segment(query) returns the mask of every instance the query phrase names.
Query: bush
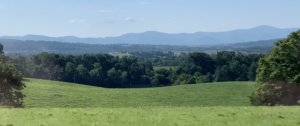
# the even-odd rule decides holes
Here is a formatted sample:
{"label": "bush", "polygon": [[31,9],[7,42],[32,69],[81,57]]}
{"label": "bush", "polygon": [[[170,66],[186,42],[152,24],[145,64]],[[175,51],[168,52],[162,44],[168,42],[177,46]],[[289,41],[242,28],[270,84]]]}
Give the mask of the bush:
{"label": "bush", "polygon": [[194,74],[194,77],[196,81],[195,83],[205,83],[212,82],[214,80],[213,75],[209,73],[207,75],[203,75],[196,73],[198,74]]}
{"label": "bush", "polygon": [[194,77],[188,74],[182,73],[184,74],[180,74],[179,77],[178,75],[176,81],[172,84],[174,85],[189,84],[193,84],[197,82],[196,81]]}
{"label": "bush", "polygon": [[159,84],[159,80],[155,78],[156,79],[151,80],[151,84],[154,88],[155,87],[159,86],[160,82]]}

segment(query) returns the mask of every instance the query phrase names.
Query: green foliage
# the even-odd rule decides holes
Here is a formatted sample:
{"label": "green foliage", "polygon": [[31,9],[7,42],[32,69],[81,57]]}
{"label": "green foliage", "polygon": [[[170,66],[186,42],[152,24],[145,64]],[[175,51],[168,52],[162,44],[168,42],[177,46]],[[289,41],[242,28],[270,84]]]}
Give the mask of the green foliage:
{"label": "green foliage", "polygon": [[175,69],[179,66],[153,66],[154,71],[155,70],[166,69]]}
{"label": "green foliage", "polygon": [[213,78],[214,79],[212,74],[208,73],[207,75],[202,75],[198,72],[195,73],[193,78],[195,78],[197,84],[198,83],[202,83],[213,82]]}
{"label": "green foliage", "polygon": [[216,62],[216,67],[217,67],[215,71],[215,81],[219,82],[222,81],[242,81],[255,80],[255,77],[252,77],[256,75],[255,71],[256,71],[257,60],[265,55],[257,54],[245,55],[239,52],[235,52],[221,51],[222,52],[218,52],[216,56],[214,57]]}
{"label": "green foliage", "polygon": [[[52,54],[44,52],[40,54],[25,58],[21,56],[19,57],[8,59],[8,61],[16,66],[18,70],[22,71],[25,77],[70,82],[102,87],[117,88],[128,88],[141,86],[143,87],[164,86],[184,84],[204,83],[209,82],[216,81],[220,82],[225,81],[247,81],[256,74],[252,72],[256,70],[256,66],[258,59],[263,55],[257,54],[245,55],[239,52],[229,51],[223,51],[219,52],[215,55],[209,55],[203,52],[183,53],[176,55],[170,51],[166,52],[154,51],[152,52],[141,52],[131,53],[131,56],[114,57],[109,55],[104,55],[100,54],[94,55],[89,54],[79,55],[70,55]],[[193,76],[198,72],[202,76]],[[251,70],[249,69],[252,64]]]}
{"label": "green foliage", "polygon": [[[26,77],[61,81],[77,83],[90,85],[97,86],[115,88],[125,88],[142,84],[148,84],[150,87],[150,77],[154,76],[154,72],[152,64],[147,62],[139,63],[136,58],[124,56],[120,58],[116,58],[112,56],[106,55],[87,55],[89,54],[81,55],[62,55],[56,54],[42,53],[38,55],[34,55],[27,61],[22,65],[24,67],[18,67],[22,72],[26,73]],[[23,62],[22,57],[19,57],[10,61],[11,62],[19,66]]]}
{"label": "green foliage", "polygon": [[[211,56],[205,53],[201,52],[196,52],[189,54],[189,55],[186,59],[187,62],[191,63],[197,67],[200,67],[199,71],[196,72],[199,72],[204,75],[204,74],[206,75],[208,73],[213,73],[215,69],[214,66],[215,68],[215,62]],[[190,73],[193,75],[195,72]]]}
{"label": "green foliage", "polygon": [[24,83],[22,82],[23,76],[21,72],[16,69],[14,65],[7,63],[7,61],[8,57],[4,56],[3,53],[3,46],[4,45],[0,44],[0,88],[0,106],[9,107],[23,107],[23,99],[25,96],[24,94],[23,96],[22,90],[26,87]]}
{"label": "green foliage", "polygon": [[179,74],[181,75],[177,76],[177,78],[174,83],[173,85],[177,85],[188,84],[192,84],[196,83],[196,80],[193,78],[194,77],[188,74],[182,73],[184,74]]}
{"label": "green foliage", "polygon": [[22,92],[22,91],[25,87],[25,85],[22,81],[22,74],[21,72],[16,70],[16,69],[13,65],[4,63],[1,60],[0,62],[0,106],[19,107],[23,107],[23,100],[24,96]]}
{"label": "green foliage", "polygon": [[250,97],[250,99],[254,105],[269,105],[273,106],[274,105],[281,104],[288,105],[295,104],[297,99],[293,99],[292,103],[284,101],[284,98],[288,96],[287,90],[294,89],[292,88],[298,89],[291,94],[299,95],[299,88],[292,85],[292,83],[299,84],[300,82],[300,52],[299,54],[300,48],[300,30],[296,32],[293,32],[286,38],[275,43],[276,47],[272,48],[272,52],[270,54],[259,60],[258,64],[257,73],[256,77],[258,82],[255,92]]}
{"label": "green foliage", "polygon": [[256,62],[252,62],[250,67],[249,68],[247,76],[248,77],[250,81],[255,81],[256,79],[256,70],[258,66],[258,63]]}
{"label": "green foliage", "polygon": [[[178,78],[182,73],[195,76],[193,77],[185,77],[185,82],[195,83],[193,82],[202,83],[215,81],[219,82],[226,81],[248,81],[250,76],[252,80],[254,75],[255,77],[255,73],[249,72],[252,64],[251,71],[255,71],[256,69],[255,65],[257,64],[258,59],[265,55],[257,54],[245,55],[239,52],[227,51],[222,51],[213,56],[210,56],[204,53],[197,52],[191,53],[187,56],[185,61],[176,69],[173,74]],[[181,75],[180,79],[172,79],[172,81],[175,85],[180,84],[184,81],[183,77]],[[198,75],[194,74],[197,73]]]}
{"label": "green foliage", "polygon": [[276,48],[272,48],[272,53],[267,56],[259,61],[259,67],[257,73],[258,81],[262,82],[266,80],[275,78],[275,79],[288,82],[288,81],[292,81],[296,83],[300,83],[298,80],[297,82],[298,75],[300,75],[300,70],[299,72],[300,66],[300,61],[299,63],[300,57],[299,53],[300,29],[299,31],[291,33],[288,37],[283,40],[280,40],[274,44],[278,47]]}
{"label": "green foliage", "polygon": [[158,79],[157,78],[153,78],[155,79],[151,80],[151,85],[154,87],[156,87],[160,85],[160,83]]}
{"label": "green foliage", "polygon": [[[156,79],[158,82],[158,84],[163,85],[169,85],[171,84],[170,77],[171,73],[172,75],[173,70],[171,69],[167,70],[169,69],[161,68],[163,69],[156,70],[155,73],[156,73],[154,77],[153,78],[155,83],[157,84]],[[153,87],[153,84],[152,85]]]}
{"label": "green foliage", "polygon": [[280,89],[281,91],[281,87],[275,84],[271,84],[265,83],[264,84],[258,85],[256,89],[256,92],[254,93],[250,96],[250,100],[252,105],[259,105],[272,106],[281,104],[279,102],[281,99],[282,93],[281,95]]}
{"label": "green foliage", "polygon": [[220,68],[220,66],[216,69],[215,76],[215,81],[219,82],[226,81],[230,81],[231,80],[230,76],[230,72],[229,74],[230,70],[229,67],[226,65],[222,66]]}

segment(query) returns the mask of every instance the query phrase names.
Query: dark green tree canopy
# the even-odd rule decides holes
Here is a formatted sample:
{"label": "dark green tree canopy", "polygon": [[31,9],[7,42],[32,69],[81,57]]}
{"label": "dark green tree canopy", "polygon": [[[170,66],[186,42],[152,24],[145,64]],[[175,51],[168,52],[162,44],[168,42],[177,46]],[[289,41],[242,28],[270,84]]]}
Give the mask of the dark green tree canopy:
{"label": "dark green tree canopy", "polygon": [[299,100],[300,94],[300,87],[298,86],[300,82],[300,29],[299,31],[293,32],[286,38],[275,43],[276,47],[272,48],[270,54],[260,59],[258,63],[257,74],[257,83],[256,90],[250,98],[253,105],[298,105],[297,100]]}
{"label": "dark green tree canopy", "polygon": [[272,48],[272,52],[268,55],[260,60],[258,64],[259,64],[259,66],[257,70],[257,78],[259,82],[263,82],[270,79],[274,79],[287,82],[293,82],[299,84],[300,82],[300,29],[299,31],[291,33],[288,37],[283,40],[280,40],[274,44],[278,47],[276,47]]}
{"label": "dark green tree canopy", "polygon": [[[2,58],[1,60],[0,58],[0,106],[19,107],[23,107],[23,100],[24,96],[21,90],[25,88],[25,84],[22,81],[22,73],[15,68],[12,64],[4,63]],[[0,44],[1,50],[0,48],[1,52],[3,50],[3,46]],[[0,54],[0,55],[4,55],[2,54]]]}

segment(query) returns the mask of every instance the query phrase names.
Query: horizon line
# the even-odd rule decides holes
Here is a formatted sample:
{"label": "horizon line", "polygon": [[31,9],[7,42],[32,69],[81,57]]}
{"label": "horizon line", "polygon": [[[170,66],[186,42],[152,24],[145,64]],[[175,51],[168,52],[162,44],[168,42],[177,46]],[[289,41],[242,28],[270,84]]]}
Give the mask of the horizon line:
{"label": "horizon line", "polygon": [[187,32],[173,33],[159,32],[161,31],[150,30],[142,32],[137,32],[125,33],[118,36],[114,36],[100,37],[80,37],[71,35],[59,36],[51,36],[36,34],[28,34],[19,36],[17,35],[14,36],[10,35],[6,35],[0,36],[1,37],[17,37],[34,36],[39,36],[55,38],[69,37],[82,38],[86,39],[87,38],[92,38],[90,39],[97,38],[105,38],[118,37],[129,34],[140,34],[149,32],[153,32],[167,34],[193,34],[201,32],[204,33],[213,33],[224,32],[228,32],[240,30],[248,30],[260,27],[267,27],[279,29],[300,29],[300,28],[292,27],[284,28],[280,28],[269,25],[260,25],[253,27],[246,29],[248,28],[243,28],[230,30],[224,31],[216,31],[212,32],[200,31],[189,33]]}

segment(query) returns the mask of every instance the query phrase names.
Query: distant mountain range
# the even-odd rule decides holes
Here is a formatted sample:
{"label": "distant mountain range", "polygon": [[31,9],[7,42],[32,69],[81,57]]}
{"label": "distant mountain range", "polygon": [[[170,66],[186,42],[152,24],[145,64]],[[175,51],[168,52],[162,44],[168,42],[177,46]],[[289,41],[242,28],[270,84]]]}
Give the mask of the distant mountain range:
{"label": "distant mountain range", "polygon": [[[223,45],[223,46],[236,47],[275,47],[275,44],[274,43],[282,39],[272,39],[270,40],[261,40],[257,41],[243,42],[236,43]],[[283,39],[285,38],[281,38]]]}
{"label": "distant mountain range", "polygon": [[264,25],[256,27],[249,29],[241,29],[223,32],[204,32],[188,33],[170,34],[153,31],[150,31],[142,33],[131,33],[122,35],[117,37],[95,38],[81,38],[72,36],[58,37],[52,37],[37,35],[15,36],[1,36],[0,39],[11,39],[22,40],[49,41],[66,42],[75,43],[98,44],[116,44],[120,43],[133,44],[142,44],[165,45],[213,45],[232,44],[236,44],[240,42],[246,42],[264,40],[275,40],[273,43],[278,39],[287,37],[290,33],[299,30],[299,28],[288,28],[282,29],[273,27],[271,26]]}

